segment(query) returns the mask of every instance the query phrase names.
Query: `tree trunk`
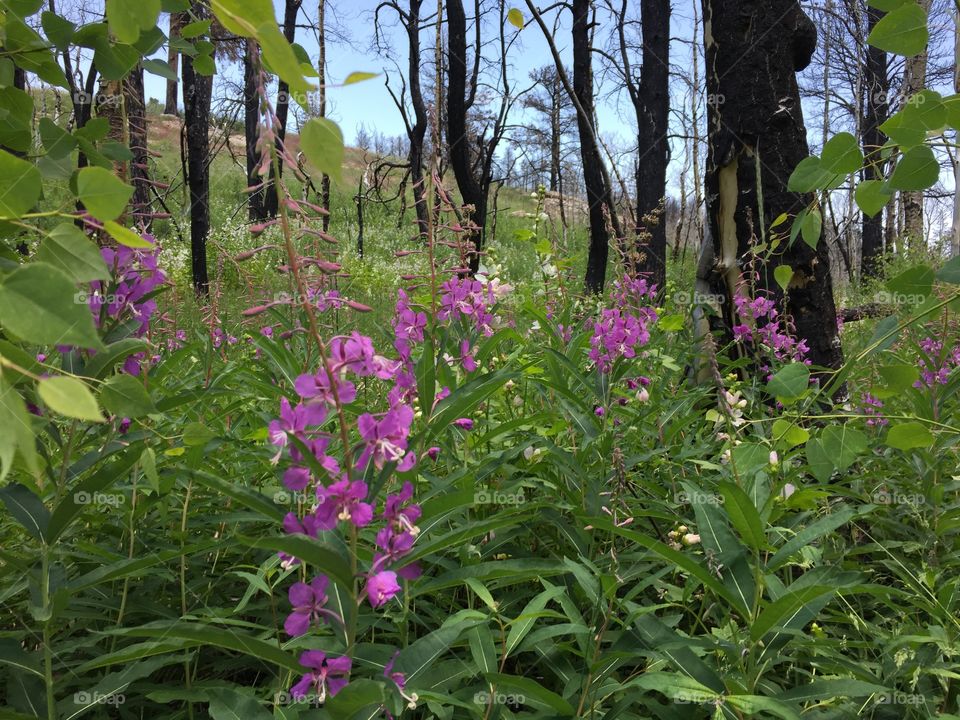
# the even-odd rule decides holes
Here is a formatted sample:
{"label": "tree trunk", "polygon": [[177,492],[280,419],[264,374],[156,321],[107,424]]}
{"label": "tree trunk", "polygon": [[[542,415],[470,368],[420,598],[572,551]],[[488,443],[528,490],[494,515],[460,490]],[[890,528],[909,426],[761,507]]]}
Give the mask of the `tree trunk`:
{"label": "tree trunk", "polygon": [[467,59],[466,20],[462,0],[451,0],[446,3],[448,26],[448,59],[447,120],[450,161],[464,205],[473,206],[471,217],[474,227],[467,232],[465,238],[472,247],[468,258],[471,272],[475,273],[479,268],[485,233],[487,200],[485,191],[474,173],[469,141],[467,115],[470,105],[467,95]]}
{"label": "tree trunk", "polygon": [[[903,191],[901,195],[904,224],[904,238],[906,246],[912,249],[924,245],[924,191]],[[921,90],[925,86],[928,57],[928,50],[926,47],[923,52],[916,56],[907,59],[905,63],[902,90],[902,100],[907,103],[912,96]],[[919,0],[920,6],[929,14],[932,0]]]}
{"label": "tree trunk", "polygon": [[[865,104],[862,137],[863,152],[867,159],[863,172],[863,180],[877,180],[883,177],[879,148],[887,141],[879,126],[887,120],[889,84],[886,51],[867,45],[865,75]],[[863,214],[862,229],[861,277],[876,277],[880,271],[884,244],[882,211],[871,217]],[[868,8],[868,27],[871,32],[882,15],[876,8]]]}
{"label": "tree trunk", "polygon": [[[955,185],[953,215],[953,226],[951,236],[951,257],[960,257],[960,158],[955,157],[954,166],[954,181]],[[960,94],[960,7],[954,12],[955,34],[954,63],[954,92]],[[955,143],[960,143],[960,130],[954,134]]]}
{"label": "tree trunk", "polygon": [[709,145],[706,178],[708,233],[698,274],[698,288],[723,297],[721,328],[728,338],[736,318],[733,300],[738,291],[765,291],[779,302],[785,296],[773,276],[775,267],[788,264],[794,271],[785,304],[798,337],[807,341],[809,359],[817,366],[836,369],[842,364],[827,245],[822,236],[815,251],[799,238],[792,244],[785,242],[763,264],[751,248],[779,214],[799,214],[812,198],[787,191],[787,180],[798,163],[809,155],[795,72],[808,65],[816,46],[816,28],[795,0],[741,0],[735,10],[722,0],[703,0],[704,36],[707,73],[708,113]]}
{"label": "tree trunk", "polygon": [[429,226],[429,215],[423,169],[424,142],[428,125],[428,117],[423,97],[420,76],[420,50],[419,25],[422,0],[410,0],[408,17],[406,25],[409,53],[408,76],[407,80],[414,114],[414,122],[408,135],[409,145],[408,158],[419,235],[422,240],[427,240]]}
{"label": "tree trunk", "polygon": [[[318,7],[318,25],[317,23],[319,53],[318,58],[319,104],[320,117],[326,117],[327,111],[326,86],[326,43],[325,20],[326,0],[319,0]],[[321,179],[321,205],[329,211],[330,207],[330,176],[324,173]],[[329,212],[322,216],[321,223],[323,232],[329,232]]]}
{"label": "tree trunk", "polygon": [[573,0],[572,6],[573,12],[572,36],[573,48],[573,90],[579,105],[577,116],[584,180],[589,211],[590,239],[585,280],[586,289],[597,294],[603,291],[609,252],[610,233],[608,229],[608,222],[617,227],[609,180],[604,171],[603,161],[592,120],[595,116],[590,33],[590,0]]}
{"label": "tree trunk", "polygon": [[669,87],[670,0],[641,0],[643,55],[640,81],[637,94],[638,158],[636,175],[638,256],[635,268],[660,289],[664,288],[666,280],[666,257],[667,239],[664,201],[666,193],[666,176],[669,154],[668,131],[670,102]]}
{"label": "tree trunk", "polygon": [[243,58],[244,74],[244,119],[247,185],[258,189],[248,192],[248,218],[255,223],[267,218],[264,204],[264,178],[259,173],[259,169],[261,156],[257,149],[260,123],[260,97],[259,88],[261,71],[260,67],[259,49],[254,40],[247,39]]}
{"label": "tree trunk", "polygon": [[149,232],[152,226],[152,214],[150,194],[148,139],[148,130],[145,103],[143,67],[139,64],[124,80],[124,100],[130,149],[133,156],[130,166],[130,176],[134,189],[132,200],[133,214],[136,225]]}
{"label": "tree trunk", "polygon": [[[278,84],[278,91],[275,112],[276,110],[277,126],[275,132],[277,148],[283,148],[289,108],[289,85],[281,79]],[[264,211],[267,217],[274,217],[278,214],[279,202],[279,189],[278,184],[282,175],[283,164],[278,162],[268,175],[270,179],[264,190]],[[294,43],[297,16],[301,5],[301,0],[286,0],[284,14],[283,33],[288,43]]]}
{"label": "tree trunk", "polygon": [[[182,26],[183,17],[182,13],[170,12],[169,27],[168,66],[174,75],[178,73],[179,53],[173,41],[179,36],[179,31]],[[178,101],[178,80],[169,78],[166,82],[166,95],[164,109],[164,114],[179,116]]]}
{"label": "tree trunk", "polygon": [[[183,93],[187,162],[187,180],[190,197],[190,218],[192,277],[195,293],[204,296],[209,295],[209,283],[207,266],[206,245],[210,227],[209,192],[209,138],[208,134],[212,87],[212,77],[198,74],[194,70],[192,58],[184,54],[182,66]],[[208,16],[204,6],[195,0],[192,6],[193,13],[198,19]]]}

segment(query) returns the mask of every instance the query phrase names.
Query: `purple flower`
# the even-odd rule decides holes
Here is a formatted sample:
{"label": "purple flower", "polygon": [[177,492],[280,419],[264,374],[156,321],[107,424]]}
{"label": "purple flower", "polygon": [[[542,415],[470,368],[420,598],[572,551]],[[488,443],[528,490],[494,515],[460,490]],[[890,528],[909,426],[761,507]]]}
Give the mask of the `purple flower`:
{"label": "purple flower", "polygon": [[381,606],[392,599],[401,589],[397,582],[397,575],[394,571],[384,570],[374,574],[368,579],[365,591],[372,607],[376,608]]}
{"label": "purple flower", "polygon": [[350,657],[328,658],[323,651],[315,650],[309,650],[302,653],[299,661],[302,666],[311,670],[302,676],[301,680],[290,689],[294,698],[304,698],[311,689],[317,694],[319,702],[324,702],[328,696],[334,696],[349,682],[346,678],[351,671],[352,663]]}
{"label": "purple flower", "polygon": [[359,376],[373,376],[383,379],[391,379],[398,369],[399,364],[375,353],[371,339],[354,331],[350,336],[338,336],[331,339],[329,348],[335,371],[349,370]]}
{"label": "purple flower", "polygon": [[384,677],[390,680],[396,684],[400,690],[404,690],[406,682],[406,678],[404,673],[394,671],[393,669],[395,661],[399,654],[398,650],[392,657],[390,661],[386,664],[383,673]]}
{"label": "purple flower", "polygon": [[436,461],[440,453],[440,448],[436,446],[431,446],[426,452],[427,455],[431,460]]}
{"label": "purple flower", "polygon": [[453,425],[454,425],[464,430],[469,431],[473,429],[474,425],[474,421],[469,418],[460,418],[453,421]]}
{"label": "purple flower", "polygon": [[[330,375],[325,368],[321,368],[316,374],[303,374],[297,377],[294,384],[296,390],[303,399],[314,399],[327,405],[335,405],[337,400],[342,404],[347,404],[353,402],[356,396],[355,386],[350,382],[336,377],[335,387],[331,385]],[[336,399],[333,395],[336,391]]]}
{"label": "purple flower", "polygon": [[285,630],[289,636],[304,635],[314,621],[321,622],[323,608],[327,601],[326,591],[328,586],[328,579],[320,574],[309,583],[298,582],[290,587],[288,595],[293,609],[286,619],[284,625]]}
{"label": "purple flower", "polygon": [[339,521],[348,521],[358,528],[365,527],[373,520],[373,506],[363,501],[369,492],[365,482],[342,480],[326,488],[318,488],[317,495],[320,502],[314,513],[317,528],[324,530],[332,530]]}
{"label": "purple flower", "polygon": [[270,443],[278,448],[278,452],[272,459],[273,464],[278,461],[282,450],[288,443],[288,434],[293,434],[306,441],[305,434],[308,427],[315,426],[323,423],[326,417],[326,409],[320,405],[299,403],[294,409],[284,396],[281,400],[280,419],[269,422],[268,431],[268,439]]}
{"label": "purple flower", "polygon": [[399,471],[409,470],[415,462],[415,456],[407,451],[407,443],[414,414],[413,409],[408,405],[399,405],[392,408],[378,421],[369,413],[362,414],[357,421],[358,429],[366,444],[357,461],[357,467],[364,469],[372,458],[376,468],[381,469],[386,462],[397,462]]}

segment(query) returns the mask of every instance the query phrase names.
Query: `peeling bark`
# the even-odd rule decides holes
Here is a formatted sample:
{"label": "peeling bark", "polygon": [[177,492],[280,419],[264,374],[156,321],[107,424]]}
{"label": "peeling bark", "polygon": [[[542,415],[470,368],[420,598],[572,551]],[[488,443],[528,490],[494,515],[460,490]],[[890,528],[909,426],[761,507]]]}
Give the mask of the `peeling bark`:
{"label": "peeling bark", "polygon": [[[765,264],[752,254],[752,247],[779,214],[797,215],[812,198],[787,191],[787,181],[795,166],[809,154],[795,72],[806,67],[816,46],[816,29],[795,0],[748,0],[732,5],[721,0],[702,0],[707,71],[709,152],[705,177],[708,231],[698,274],[698,290],[725,298],[713,327],[728,339],[736,319],[733,298],[742,280],[755,291],[766,291],[780,302],[784,294],[772,275],[776,266],[786,264],[794,269],[794,279],[787,297],[787,309],[793,320],[797,336],[806,340],[810,348],[809,357],[815,365],[837,369],[842,363],[827,246],[822,237],[815,251],[799,239],[788,247],[785,240]],[[705,319],[701,314],[699,332],[703,333]]]}

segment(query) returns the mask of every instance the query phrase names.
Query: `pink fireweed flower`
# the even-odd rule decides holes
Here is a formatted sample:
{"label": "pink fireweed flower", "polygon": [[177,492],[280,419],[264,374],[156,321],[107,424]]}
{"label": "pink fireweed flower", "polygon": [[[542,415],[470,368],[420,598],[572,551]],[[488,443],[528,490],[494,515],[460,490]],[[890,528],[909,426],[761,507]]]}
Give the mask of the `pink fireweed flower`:
{"label": "pink fireweed flower", "polygon": [[431,460],[435,461],[438,459],[440,452],[440,448],[437,446],[432,446],[427,450],[426,454]]}
{"label": "pink fireweed flower", "polygon": [[399,363],[376,354],[371,339],[354,331],[350,336],[338,336],[331,339],[329,346],[330,355],[335,371],[349,371],[359,376],[374,376],[380,379],[391,379],[399,367]]}
{"label": "pink fireweed flower", "polygon": [[347,677],[351,671],[352,663],[351,659],[345,656],[337,658],[327,657],[323,651],[315,650],[310,650],[302,653],[299,660],[301,665],[311,671],[302,676],[301,680],[291,688],[292,697],[299,699],[305,697],[310,690],[314,691],[318,697],[319,702],[324,702],[328,696],[333,697],[348,684]]}
{"label": "pink fireweed flower", "polygon": [[462,429],[466,431],[471,431],[474,427],[474,421],[469,418],[460,418],[453,421],[453,425]]}
{"label": "pink fireweed flower", "polygon": [[381,518],[401,531],[408,531],[415,535],[419,533],[416,523],[422,514],[422,510],[418,504],[414,503],[407,505],[408,501],[412,499],[414,490],[412,483],[405,481],[400,493],[388,495]]}
{"label": "pink fireweed flower", "polygon": [[368,488],[365,482],[357,481],[341,480],[327,488],[319,487],[316,492],[319,504],[314,512],[314,517],[318,528],[325,530],[331,530],[341,521],[347,521],[359,528],[366,527],[373,519],[374,509],[372,505],[363,501],[368,493]]}
{"label": "pink fireweed flower", "polygon": [[397,462],[399,471],[409,470],[415,462],[415,454],[407,452],[407,444],[411,425],[414,418],[414,410],[408,405],[398,405],[387,411],[379,421],[371,414],[367,413],[360,416],[357,421],[358,429],[366,444],[357,461],[357,468],[364,469],[372,458],[376,468],[381,470],[386,462]]}
{"label": "pink fireweed flower", "polygon": [[319,624],[327,612],[324,608],[327,601],[328,578],[320,574],[309,583],[298,582],[291,586],[288,592],[289,600],[293,609],[286,619],[284,625],[287,634],[294,637],[304,635],[313,623]]}
{"label": "pink fireweed flower", "polygon": [[269,423],[268,430],[268,441],[279,449],[271,461],[275,464],[278,460],[283,449],[287,446],[290,433],[306,441],[306,428],[322,424],[326,418],[326,409],[318,405],[306,405],[301,403],[293,408],[285,396],[281,400],[280,418]]}
{"label": "pink fireweed flower", "polygon": [[[300,397],[306,399],[312,399],[318,402],[331,406],[335,405],[337,400],[342,404],[348,404],[354,401],[356,397],[356,388],[351,382],[335,377],[336,383],[335,387],[331,385],[329,373],[322,367],[316,374],[303,374],[297,377],[294,384],[296,390]],[[336,398],[333,394],[336,390]]]}
{"label": "pink fireweed flower", "polygon": [[397,582],[397,575],[394,571],[384,570],[370,576],[364,590],[372,607],[377,608],[394,598],[401,589]]}
{"label": "pink fireweed flower", "polygon": [[637,349],[648,342],[650,337],[647,324],[656,320],[656,312],[648,308],[641,308],[638,314],[618,308],[602,310],[600,319],[594,323],[592,336],[590,341],[591,349],[588,355],[602,373],[608,373],[612,368],[615,361],[620,358],[632,358],[636,356]]}
{"label": "pink fireweed flower", "polygon": [[466,372],[470,373],[475,371],[478,367],[475,359],[473,356],[469,340],[464,339],[460,345],[460,355],[459,359],[462,366]]}

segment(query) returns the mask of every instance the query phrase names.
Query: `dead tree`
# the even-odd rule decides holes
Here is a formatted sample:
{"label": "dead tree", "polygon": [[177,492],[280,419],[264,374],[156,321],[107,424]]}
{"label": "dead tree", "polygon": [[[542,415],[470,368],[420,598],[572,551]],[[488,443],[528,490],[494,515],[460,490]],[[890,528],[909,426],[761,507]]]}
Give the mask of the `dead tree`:
{"label": "dead tree", "polygon": [[[199,74],[195,71],[192,58],[185,54],[182,59],[182,72],[184,104],[184,147],[186,158],[186,170],[190,199],[190,222],[192,279],[195,292],[202,297],[208,295],[209,289],[206,248],[210,225],[209,190],[209,125],[212,88],[212,76]],[[208,18],[208,11],[203,4],[194,0],[191,5],[191,14],[198,19]]]}
{"label": "dead tree", "polygon": [[817,42],[816,28],[795,0],[741,0],[734,12],[724,0],[702,0],[707,81],[709,148],[705,181],[707,202],[708,230],[698,271],[698,291],[721,296],[719,328],[727,339],[736,320],[734,298],[737,293],[764,292],[781,302],[785,295],[774,278],[775,267],[788,264],[794,271],[785,300],[797,336],[807,341],[809,358],[816,366],[837,369],[842,363],[827,245],[821,237],[815,250],[799,238],[791,243],[787,237],[778,248],[762,255],[753,251],[777,217],[784,213],[795,216],[811,203],[813,197],[788,191],[787,180],[798,163],[809,155],[795,72],[808,66]]}
{"label": "dead tree", "polygon": [[[883,162],[880,156],[880,149],[887,140],[879,127],[887,120],[888,112],[889,83],[886,51],[868,45],[866,55],[864,86],[864,121],[862,133],[863,150],[866,160],[863,171],[863,180],[883,179]],[[871,217],[864,213],[862,223],[861,273],[863,277],[876,277],[880,271],[884,245],[882,212]],[[870,32],[883,15],[880,11],[872,7],[867,9]]]}

